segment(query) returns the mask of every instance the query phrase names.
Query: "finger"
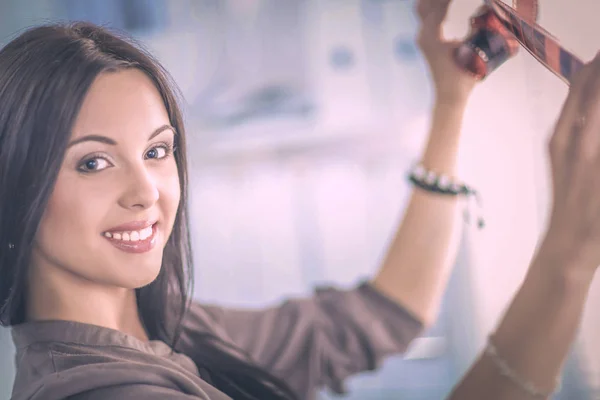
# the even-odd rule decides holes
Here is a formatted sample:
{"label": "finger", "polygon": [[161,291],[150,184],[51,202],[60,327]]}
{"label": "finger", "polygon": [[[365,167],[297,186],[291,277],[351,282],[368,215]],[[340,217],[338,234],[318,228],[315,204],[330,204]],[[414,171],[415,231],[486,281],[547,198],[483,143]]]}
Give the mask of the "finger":
{"label": "finger", "polygon": [[426,43],[435,41],[439,42],[442,38],[442,27],[448,11],[451,0],[423,0],[423,10],[419,12],[421,23],[419,34],[420,40]]}
{"label": "finger", "polygon": [[548,143],[549,157],[552,175],[552,184],[554,196],[554,202],[561,198],[560,191],[565,192],[563,188],[566,182],[571,181],[573,166],[579,144],[579,132],[577,131],[582,124],[578,119],[580,117],[579,108],[579,91],[585,82],[585,76],[588,72],[588,69],[581,69],[578,79],[573,81],[571,88],[565,101],[551,138]]}
{"label": "finger", "polygon": [[575,121],[573,136],[577,137],[579,147],[576,151],[578,157],[582,157],[584,161],[598,158],[600,147],[600,56],[590,64],[590,70],[587,76],[586,82],[583,86],[579,100],[579,120]]}
{"label": "finger", "polygon": [[423,20],[424,16],[428,14],[432,4],[434,0],[419,0],[417,3],[416,7],[417,13],[421,21]]}
{"label": "finger", "polygon": [[451,0],[419,0],[416,6],[417,12],[421,20],[425,19],[429,16],[431,12],[437,9],[448,9]]}
{"label": "finger", "polygon": [[586,118],[582,112],[582,97],[590,95],[583,93],[586,89],[593,68],[591,63],[580,70],[571,85],[568,95],[556,124],[554,132],[549,144],[551,155],[555,157],[566,151],[569,146],[574,144],[580,131],[582,130],[586,122],[581,118]]}
{"label": "finger", "polygon": [[580,111],[579,92],[582,90],[585,83],[586,77],[589,73],[589,69],[584,67],[583,69],[579,71],[578,76],[574,79],[555,125],[555,129],[550,142],[551,150],[558,151],[566,147],[572,132],[573,125],[577,119],[581,116]]}

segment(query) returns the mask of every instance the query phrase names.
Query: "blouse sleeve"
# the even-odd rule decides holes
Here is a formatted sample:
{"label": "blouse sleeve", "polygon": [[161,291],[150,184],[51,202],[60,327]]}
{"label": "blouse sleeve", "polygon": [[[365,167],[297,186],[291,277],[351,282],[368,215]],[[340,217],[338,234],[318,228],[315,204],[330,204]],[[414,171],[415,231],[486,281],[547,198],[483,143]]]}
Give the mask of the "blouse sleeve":
{"label": "blouse sleeve", "polygon": [[184,322],[184,336],[182,352],[193,351],[194,336],[209,331],[225,340],[230,341],[245,352],[258,364],[284,380],[306,398],[313,397],[308,394],[326,386],[336,393],[344,393],[344,380],[351,375],[378,368],[387,356],[403,353],[414,338],[418,336],[423,328],[422,324],[402,307],[386,297],[368,283],[364,283],[350,290],[341,290],[333,288],[318,288],[312,297],[288,300],[276,306],[264,309],[234,309],[194,303]]}
{"label": "blouse sleeve", "polygon": [[[128,385],[113,386],[97,389],[75,395],[68,398],[70,400],[97,400],[116,399],[139,400],[162,400],[166,399],[173,400],[208,400],[208,398],[202,398],[182,393],[182,392],[167,388],[151,386],[142,384],[126,384]],[[223,395],[222,400],[228,399]]]}

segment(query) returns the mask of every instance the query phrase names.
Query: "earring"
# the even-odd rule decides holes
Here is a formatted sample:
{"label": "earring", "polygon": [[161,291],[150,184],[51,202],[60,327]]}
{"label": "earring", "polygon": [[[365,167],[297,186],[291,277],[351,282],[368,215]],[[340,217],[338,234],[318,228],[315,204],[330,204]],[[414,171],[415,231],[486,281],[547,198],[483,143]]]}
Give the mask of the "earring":
{"label": "earring", "polygon": [[8,247],[11,251],[12,250],[16,247],[15,246],[14,244],[9,242]]}

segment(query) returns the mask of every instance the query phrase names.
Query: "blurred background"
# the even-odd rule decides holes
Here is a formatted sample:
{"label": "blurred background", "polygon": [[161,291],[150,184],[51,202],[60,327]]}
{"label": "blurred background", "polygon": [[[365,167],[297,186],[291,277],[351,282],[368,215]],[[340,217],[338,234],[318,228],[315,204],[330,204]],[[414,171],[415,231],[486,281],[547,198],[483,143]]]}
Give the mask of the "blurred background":
{"label": "blurred background", "polygon": [[[29,26],[54,20],[87,20],[125,31],[156,55],[175,78],[185,98],[187,129],[190,137],[193,240],[196,260],[195,299],[228,305],[261,306],[280,301],[283,297],[309,294],[316,285],[327,284],[348,287],[375,273],[404,209],[410,187],[406,184],[405,173],[418,156],[428,127],[432,91],[423,60],[413,41],[417,27],[413,0],[1,0],[0,5],[0,46]],[[487,229],[480,231],[467,225],[439,322],[414,343],[407,355],[389,359],[380,371],[359,376],[349,381],[347,399],[442,399],[474,359],[521,281],[544,227],[549,198],[545,145],[568,88],[521,49],[519,55],[487,79],[473,95],[465,120],[460,169],[462,177],[482,192]],[[562,390],[555,399],[597,399],[600,380],[600,314],[595,310],[600,301],[600,287],[594,286],[578,340],[564,373]],[[596,21],[600,4],[591,0],[541,2],[541,24],[584,59],[590,59],[600,46]],[[9,329],[0,329],[0,399],[9,399],[14,372],[14,355]],[[475,0],[455,0],[445,29],[449,37],[462,37],[468,30],[468,18],[482,2]],[[322,399],[335,398],[324,391]]]}

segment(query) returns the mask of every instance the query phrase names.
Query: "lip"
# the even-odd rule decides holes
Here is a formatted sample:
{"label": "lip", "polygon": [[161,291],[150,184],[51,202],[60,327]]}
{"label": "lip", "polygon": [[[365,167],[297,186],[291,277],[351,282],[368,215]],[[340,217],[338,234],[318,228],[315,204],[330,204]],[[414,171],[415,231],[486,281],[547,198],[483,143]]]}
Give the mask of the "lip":
{"label": "lip", "polygon": [[[105,239],[115,247],[120,250],[129,253],[134,253],[138,254],[148,252],[153,249],[156,245],[158,241],[159,232],[158,227],[158,222],[151,225],[147,224],[138,229],[144,229],[145,227],[152,226],[152,234],[147,238],[143,240],[133,241],[129,241],[119,240],[102,235]],[[129,227],[132,225],[123,225],[117,228],[121,229],[121,227]]]}
{"label": "lip", "polygon": [[116,232],[135,231],[144,229],[157,223],[157,219],[151,220],[133,221],[117,226],[105,231],[111,233]]}

